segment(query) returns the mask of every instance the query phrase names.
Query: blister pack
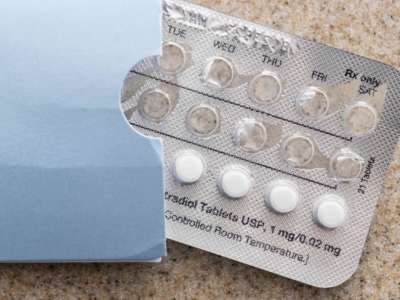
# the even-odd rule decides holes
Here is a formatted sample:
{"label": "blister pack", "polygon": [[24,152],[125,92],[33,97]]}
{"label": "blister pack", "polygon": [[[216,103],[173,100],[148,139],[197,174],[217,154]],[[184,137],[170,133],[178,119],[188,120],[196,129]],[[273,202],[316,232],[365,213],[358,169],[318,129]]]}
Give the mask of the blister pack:
{"label": "blister pack", "polygon": [[131,125],[143,134],[162,138],[165,146],[166,209],[167,235],[171,239],[318,287],[333,287],[347,280],[357,269],[387,168],[400,133],[400,106],[396,104],[400,98],[400,73],[392,67],[324,45],[219,13],[180,0],[166,0],[163,5],[163,53],[161,57],[149,57],[136,64],[127,76],[122,93],[122,108]]}

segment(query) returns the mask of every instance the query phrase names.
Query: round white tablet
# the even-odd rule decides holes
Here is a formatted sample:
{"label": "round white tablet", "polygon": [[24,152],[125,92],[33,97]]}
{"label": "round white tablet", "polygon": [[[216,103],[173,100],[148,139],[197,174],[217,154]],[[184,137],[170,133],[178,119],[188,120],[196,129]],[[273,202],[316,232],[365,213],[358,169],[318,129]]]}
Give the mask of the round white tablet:
{"label": "round white tablet", "polygon": [[268,207],[269,207],[274,211],[278,213],[285,214],[290,212],[294,210],[297,206],[300,198],[298,188],[296,184],[290,181],[286,180],[277,180],[270,183],[267,188],[265,196],[265,200]]}
{"label": "round white tablet", "polygon": [[177,154],[174,161],[173,170],[174,177],[181,183],[189,184],[197,182],[201,178],[204,173],[205,169],[205,164],[203,159],[201,155],[195,151],[186,150],[188,151],[182,151]]}
{"label": "round white tablet", "polygon": [[326,228],[330,229],[334,229],[342,225],[345,221],[347,212],[346,211],[346,207],[344,199],[337,195],[333,194],[326,194],[319,198],[315,204],[313,213],[316,221],[321,225]]}
{"label": "round white tablet", "polygon": [[246,196],[250,192],[252,185],[252,180],[250,172],[245,168],[241,166],[230,166],[222,171],[218,181],[218,185],[222,193],[231,198],[238,199]]}

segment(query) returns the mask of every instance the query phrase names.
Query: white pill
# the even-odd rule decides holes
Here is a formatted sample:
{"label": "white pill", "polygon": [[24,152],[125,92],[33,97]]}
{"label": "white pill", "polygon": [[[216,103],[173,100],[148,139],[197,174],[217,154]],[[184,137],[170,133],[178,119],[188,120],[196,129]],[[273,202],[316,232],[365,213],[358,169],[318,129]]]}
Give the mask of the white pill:
{"label": "white pill", "polygon": [[233,65],[228,59],[221,57],[215,57],[209,61],[204,70],[202,75],[202,79],[209,87],[217,89],[223,89],[229,87],[232,83],[234,79],[235,74],[235,70]]}
{"label": "white pill", "polygon": [[249,96],[252,100],[262,104],[273,102],[278,100],[281,95],[282,91],[282,87],[280,79],[274,73],[270,72],[263,72],[252,79],[249,85],[248,92]]}
{"label": "white pill", "polygon": [[191,184],[196,182],[200,180],[205,171],[205,164],[201,154],[194,151],[186,150],[188,151],[182,151],[177,154],[174,161],[173,168],[173,175],[179,182],[187,184]]}
{"label": "white pill", "polygon": [[267,188],[265,196],[265,200],[268,207],[269,207],[273,210],[278,213],[285,214],[290,212],[294,210],[297,206],[300,198],[299,196],[299,192],[298,188],[296,184],[290,181],[286,180],[277,180],[270,183]]}
{"label": "white pill", "polygon": [[330,229],[334,229],[342,225],[345,221],[347,212],[346,211],[346,207],[344,199],[337,195],[333,194],[326,194],[319,198],[314,205],[313,214],[316,221],[321,225],[326,228]]}
{"label": "white pill", "polygon": [[250,192],[252,185],[252,180],[250,172],[245,168],[241,166],[230,166],[222,171],[219,178],[218,182],[218,186],[221,192],[228,196],[228,197],[236,199],[244,197]]}

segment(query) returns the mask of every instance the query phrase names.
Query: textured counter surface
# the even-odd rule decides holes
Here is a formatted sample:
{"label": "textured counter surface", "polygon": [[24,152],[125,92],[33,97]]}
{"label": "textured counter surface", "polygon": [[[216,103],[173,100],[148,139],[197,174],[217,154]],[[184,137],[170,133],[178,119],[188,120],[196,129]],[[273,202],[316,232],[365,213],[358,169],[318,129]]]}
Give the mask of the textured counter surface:
{"label": "textured counter surface", "polygon": [[[53,265],[0,265],[0,299],[44,299],[97,299],[112,298],[117,299],[156,298],[170,299],[177,298],[200,299],[207,298],[302,299],[400,299],[400,146],[395,157],[387,177],[384,191],[380,200],[359,270],[351,279],[339,287],[326,290],[317,289],[198,250],[169,241],[169,256],[162,264],[154,265],[121,264]],[[363,1],[338,0],[326,1],[298,0],[294,1],[260,0],[225,1],[197,0],[197,3],[259,23],[271,25],[276,28],[393,65],[400,70],[400,0]]]}

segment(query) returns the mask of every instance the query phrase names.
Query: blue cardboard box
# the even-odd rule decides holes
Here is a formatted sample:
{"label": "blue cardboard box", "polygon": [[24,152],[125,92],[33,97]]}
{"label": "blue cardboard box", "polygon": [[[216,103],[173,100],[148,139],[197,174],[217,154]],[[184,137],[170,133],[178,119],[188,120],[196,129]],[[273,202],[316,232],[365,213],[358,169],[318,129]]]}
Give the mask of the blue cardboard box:
{"label": "blue cardboard box", "polygon": [[160,5],[158,1],[120,0],[1,0],[0,5],[0,257],[1,262],[137,261],[156,260],[165,255],[165,234],[163,212],[162,146],[159,140],[149,139],[135,133],[124,119],[119,106],[122,83],[131,66],[143,57],[157,53],[160,47]]}

